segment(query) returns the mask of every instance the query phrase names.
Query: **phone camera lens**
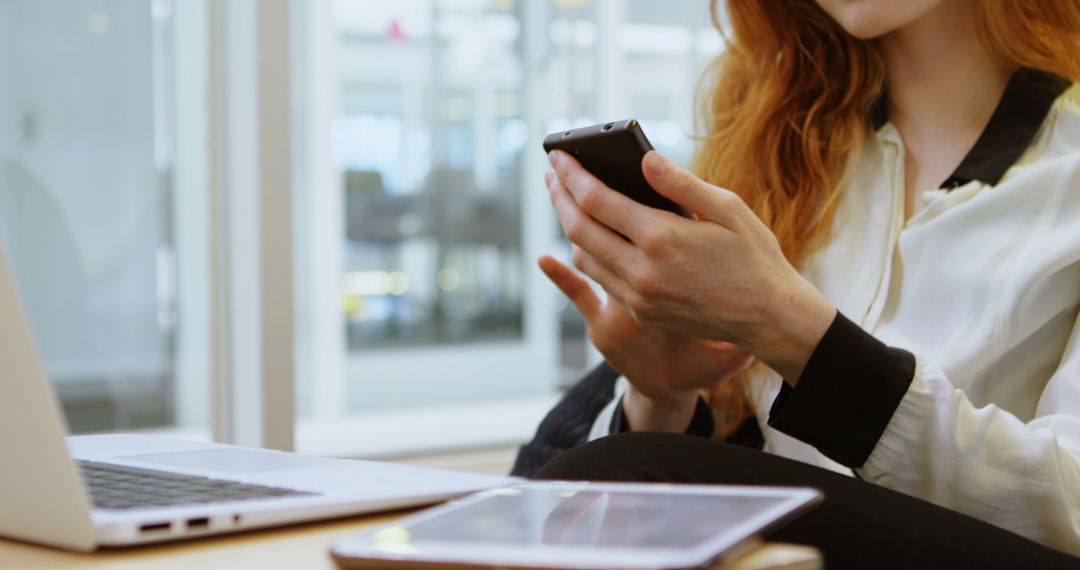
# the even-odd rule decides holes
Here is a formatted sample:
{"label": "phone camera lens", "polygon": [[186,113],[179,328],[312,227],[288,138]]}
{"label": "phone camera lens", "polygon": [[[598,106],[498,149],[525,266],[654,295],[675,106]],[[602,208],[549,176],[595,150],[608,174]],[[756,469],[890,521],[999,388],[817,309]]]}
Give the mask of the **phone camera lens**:
{"label": "phone camera lens", "polygon": [[571,135],[571,131],[567,131],[563,133],[564,138],[565,137],[567,137]]}
{"label": "phone camera lens", "polygon": [[614,127],[614,123],[608,123],[603,126],[603,130],[606,131],[607,131],[613,128]]}

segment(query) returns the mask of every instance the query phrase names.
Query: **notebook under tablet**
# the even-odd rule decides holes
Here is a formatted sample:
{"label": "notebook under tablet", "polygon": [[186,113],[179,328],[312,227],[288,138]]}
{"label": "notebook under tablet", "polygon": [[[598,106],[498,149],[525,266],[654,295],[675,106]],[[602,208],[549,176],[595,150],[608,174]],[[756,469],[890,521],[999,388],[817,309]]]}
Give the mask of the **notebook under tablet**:
{"label": "notebook under tablet", "polygon": [[304,456],[290,453],[149,436],[111,434],[66,438],[61,411],[39,356],[2,250],[0,246],[0,523],[0,536],[82,551],[187,538],[434,503],[483,489],[508,485],[512,479],[399,465]]}
{"label": "notebook under tablet", "polygon": [[427,511],[334,545],[332,555],[340,567],[349,569],[434,568],[611,569],[707,568],[753,541],[762,533],[822,501],[821,492],[807,488],[640,484],[537,482],[482,492]]}

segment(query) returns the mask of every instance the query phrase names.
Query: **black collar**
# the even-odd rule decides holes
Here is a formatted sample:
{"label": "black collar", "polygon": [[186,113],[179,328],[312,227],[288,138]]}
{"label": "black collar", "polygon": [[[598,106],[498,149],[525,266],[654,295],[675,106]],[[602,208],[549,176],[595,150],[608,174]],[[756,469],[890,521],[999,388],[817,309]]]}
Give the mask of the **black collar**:
{"label": "black collar", "polygon": [[[1034,139],[1056,99],[1071,85],[1071,81],[1051,73],[1030,69],[1019,69],[1012,75],[1000,100],[987,125],[974,145],[957,168],[941,185],[941,189],[952,189],[976,180],[989,185],[996,185],[1007,171],[1022,155]],[[871,109],[871,124],[878,130],[888,119],[884,96]]]}

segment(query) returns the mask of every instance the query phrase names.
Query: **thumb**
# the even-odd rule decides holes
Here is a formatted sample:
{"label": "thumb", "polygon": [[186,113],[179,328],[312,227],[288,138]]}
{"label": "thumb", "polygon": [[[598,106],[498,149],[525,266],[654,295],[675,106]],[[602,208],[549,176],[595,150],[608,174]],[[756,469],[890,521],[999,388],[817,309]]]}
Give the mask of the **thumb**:
{"label": "thumb", "polygon": [[707,183],[690,172],[667,159],[655,151],[649,151],[643,159],[642,170],[648,183],[661,194],[685,209],[697,215],[699,219],[715,222],[731,229],[737,222],[741,209],[745,206],[740,198],[732,192]]}

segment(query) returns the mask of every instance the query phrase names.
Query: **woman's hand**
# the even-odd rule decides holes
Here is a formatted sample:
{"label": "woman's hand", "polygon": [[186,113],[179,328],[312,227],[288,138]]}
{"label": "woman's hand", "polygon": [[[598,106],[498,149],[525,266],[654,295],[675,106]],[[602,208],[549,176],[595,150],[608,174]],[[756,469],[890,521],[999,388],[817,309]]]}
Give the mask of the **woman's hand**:
{"label": "woman's hand", "polygon": [[624,399],[624,409],[630,424],[636,430],[683,432],[691,421],[699,390],[711,387],[737,374],[750,364],[753,358],[737,347],[728,343],[689,338],[660,327],[642,325],[621,305],[612,299],[602,302],[587,283],[566,266],[548,255],[538,260],[542,270],[576,306],[584,318],[590,339],[611,365],[630,380],[631,388]]}
{"label": "woman's hand", "polygon": [[641,165],[646,178],[656,190],[695,216],[690,219],[642,205],[604,185],[566,153],[556,151],[549,155],[556,174],[546,177],[551,199],[567,237],[577,246],[573,263],[625,306],[639,323],[664,327],[690,337],[726,341],[742,347],[795,384],[814,349],[835,317],[835,309],[784,257],[774,236],[735,193],[708,184],[654,152],[648,152]]}

